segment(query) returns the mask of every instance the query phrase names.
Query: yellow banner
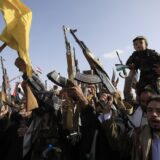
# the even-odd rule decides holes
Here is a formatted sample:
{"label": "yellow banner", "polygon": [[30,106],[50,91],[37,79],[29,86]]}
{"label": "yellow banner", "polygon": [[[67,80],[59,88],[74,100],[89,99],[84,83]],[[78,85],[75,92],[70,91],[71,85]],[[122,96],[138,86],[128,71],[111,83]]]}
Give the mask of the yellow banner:
{"label": "yellow banner", "polygon": [[0,36],[0,40],[6,43],[7,43],[7,45],[14,49],[19,53],[19,57],[23,59],[26,65],[26,71],[28,76],[31,76],[32,74],[32,69],[28,51],[29,49],[29,36],[32,19],[32,14],[31,10],[24,5],[20,0],[0,0],[0,10],[2,13],[3,14],[6,25],[3,31]]}

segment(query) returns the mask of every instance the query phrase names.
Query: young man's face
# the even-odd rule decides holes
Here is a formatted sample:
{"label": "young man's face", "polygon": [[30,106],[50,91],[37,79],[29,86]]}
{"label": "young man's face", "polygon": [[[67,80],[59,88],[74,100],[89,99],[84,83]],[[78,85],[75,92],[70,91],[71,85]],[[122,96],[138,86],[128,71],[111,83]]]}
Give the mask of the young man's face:
{"label": "young man's face", "polygon": [[151,128],[155,130],[160,131],[160,102],[155,101],[154,99],[153,101],[149,102],[148,106],[147,107],[147,113],[148,123],[150,124]]}
{"label": "young man's face", "polygon": [[146,112],[147,108],[147,103],[149,99],[152,95],[152,93],[146,91],[145,93],[145,91],[140,94],[140,98],[139,102],[140,100],[140,105],[143,111]]}
{"label": "young man's face", "polygon": [[133,43],[134,49],[137,51],[142,51],[147,49],[147,47],[146,43],[144,39],[139,39],[134,42]]}

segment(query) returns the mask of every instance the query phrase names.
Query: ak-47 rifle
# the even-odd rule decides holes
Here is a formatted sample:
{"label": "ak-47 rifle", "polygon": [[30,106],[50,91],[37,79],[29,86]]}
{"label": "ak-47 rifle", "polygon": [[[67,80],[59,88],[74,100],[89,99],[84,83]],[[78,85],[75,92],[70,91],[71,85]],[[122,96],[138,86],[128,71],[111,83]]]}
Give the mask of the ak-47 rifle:
{"label": "ak-47 rifle", "polygon": [[1,96],[1,100],[4,101],[11,102],[11,95],[10,91],[11,91],[9,82],[9,78],[8,77],[6,68],[4,66],[3,61],[4,61],[2,57],[1,56],[1,61],[2,73],[3,77],[2,75],[3,82],[2,80],[2,87]]}
{"label": "ak-47 rifle", "polygon": [[[93,83],[95,83],[95,79],[97,82],[98,83],[102,83],[104,87],[108,90],[109,93],[115,95],[113,94],[117,93],[117,90],[113,85],[107,74],[100,63],[99,62],[95,57],[93,53],[91,53],[91,52],[84,43],[84,42],[79,40],[75,34],[76,30],[74,30],[70,29],[70,32],[82,50],[84,55],[89,63],[91,68],[93,69],[97,76],[93,76],[94,78],[89,79],[89,82],[92,83],[92,79],[94,79]],[[121,100],[120,102],[119,99],[121,97],[117,97],[117,99],[114,99],[114,103],[119,102],[117,103],[121,104],[120,109],[118,107],[117,109],[120,114],[123,115],[123,119],[127,119],[127,121],[129,121],[131,125],[133,125],[131,121],[128,118],[125,113],[131,114],[132,112],[133,107],[125,102],[128,106],[130,108],[126,108],[126,107]],[[80,75],[75,77],[76,79],[85,82],[81,78],[85,78],[86,80],[87,82],[88,76],[87,74],[86,79],[84,74],[82,77]]]}
{"label": "ak-47 rifle", "polygon": [[[108,75],[105,71],[100,63],[91,52],[84,43],[84,42],[79,40],[75,34],[76,30],[74,30],[70,29],[70,32],[82,50],[84,55],[86,58],[91,68],[97,76],[99,78],[94,78],[97,79],[97,83],[101,82],[106,89],[107,89],[110,94],[115,95],[116,92],[117,94],[117,90],[113,85]],[[124,105],[122,100],[120,100],[121,96],[114,98],[114,104],[117,104],[116,107],[120,117],[122,118],[127,128],[128,127],[129,129],[128,122],[134,127],[135,127],[133,123],[131,122],[126,113],[131,114],[132,112],[133,107],[129,105],[127,109],[125,105]],[[94,154],[91,153],[93,153],[92,150],[88,156],[88,159],[94,159]],[[75,77],[76,79],[84,82],[79,73],[79,77]],[[92,79],[89,79],[90,83],[92,82]],[[88,75],[87,75],[85,79],[88,79]],[[83,74],[83,78],[85,77]],[[120,104],[121,106],[118,105]],[[81,79],[78,79],[79,78]],[[94,143],[94,140],[93,141]]]}
{"label": "ak-47 rifle", "polygon": [[75,65],[76,67],[75,60],[75,56],[71,47],[71,45],[67,38],[66,33],[67,28],[64,26],[63,25],[64,39],[65,39],[66,51],[67,64],[68,68],[67,67],[68,73],[68,78],[73,81],[76,73],[76,68]]}
{"label": "ak-47 rifle", "polygon": [[[120,71],[119,76],[123,78],[127,77],[127,73],[125,69],[126,68],[122,68],[123,76]],[[121,65],[123,65],[123,63],[120,57],[118,52],[116,51],[117,56]]]}
{"label": "ak-47 rifle", "polygon": [[91,52],[84,43],[84,42],[79,40],[75,34],[76,30],[69,29],[70,32],[76,41],[79,45],[83,52],[83,53],[87,60],[90,65],[91,69],[93,69],[93,71],[97,74],[95,75],[90,75],[91,77],[88,81],[88,75],[86,76],[87,75],[83,75],[77,74],[75,78],[80,81],[82,81],[86,83],[103,83],[103,84],[109,92],[109,93],[113,94],[118,91],[116,90],[117,89],[113,86],[110,80],[108,75],[103,68],[103,67],[97,59]]}

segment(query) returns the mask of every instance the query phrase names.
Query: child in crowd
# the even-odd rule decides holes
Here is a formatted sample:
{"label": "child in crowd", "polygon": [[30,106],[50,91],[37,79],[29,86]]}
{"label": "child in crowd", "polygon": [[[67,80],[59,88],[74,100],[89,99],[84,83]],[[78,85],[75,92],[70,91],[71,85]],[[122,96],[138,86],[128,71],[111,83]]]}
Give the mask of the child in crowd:
{"label": "child in crowd", "polygon": [[155,50],[149,49],[148,48],[148,43],[146,38],[142,36],[139,36],[134,39],[133,40],[133,45],[135,50],[132,54],[128,59],[126,63],[129,67],[129,69],[134,70],[140,70],[140,77],[138,83],[137,81],[136,90],[137,94],[138,94],[145,88],[143,87],[149,86],[154,89],[158,93],[159,88],[157,87],[157,83],[159,83],[159,79],[158,78],[160,75],[158,71],[159,71],[160,67],[160,56]]}

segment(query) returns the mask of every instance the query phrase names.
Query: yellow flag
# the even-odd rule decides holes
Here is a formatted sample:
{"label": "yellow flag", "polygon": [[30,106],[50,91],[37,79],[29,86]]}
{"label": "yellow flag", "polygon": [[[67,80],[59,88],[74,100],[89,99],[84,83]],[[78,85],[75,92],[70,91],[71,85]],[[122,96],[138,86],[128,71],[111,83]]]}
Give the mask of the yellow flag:
{"label": "yellow flag", "polygon": [[28,111],[32,111],[34,109],[38,108],[38,103],[36,99],[29,86],[26,84],[26,110]]}
{"label": "yellow flag", "polygon": [[32,91],[27,83],[28,82],[23,81],[22,83],[22,87],[26,97],[26,106],[25,106],[27,111],[30,111],[34,109],[38,108],[38,104],[37,100]]}
{"label": "yellow flag", "polygon": [[29,35],[31,24],[32,18],[32,14],[31,10],[24,5],[20,0],[0,0],[0,10],[2,13],[4,17],[5,23],[6,21],[6,26],[0,36],[0,40],[6,43],[7,43],[7,45],[14,49],[18,51],[19,55],[19,57],[23,59],[26,65],[26,71],[28,76],[31,76],[32,74],[32,69],[28,51],[29,49]]}

